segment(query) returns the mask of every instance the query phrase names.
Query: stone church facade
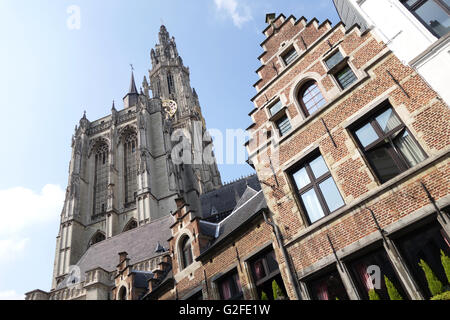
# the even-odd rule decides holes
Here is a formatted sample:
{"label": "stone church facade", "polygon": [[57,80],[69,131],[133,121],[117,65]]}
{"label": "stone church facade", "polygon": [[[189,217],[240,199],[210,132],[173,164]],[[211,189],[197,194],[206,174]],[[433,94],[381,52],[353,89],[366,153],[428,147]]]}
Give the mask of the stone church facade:
{"label": "stone church facade", "polygon": [[[37,290],[27,293],[27,299],[198,300],[256,300],[261,298],[303,300],[368,299],[372,289],[383,299],[389,299],[386,277],[405,299],[426,299],[430,297],[424,276],[417,264],[420,258],[426,260],[442,282],[447,282],[439,261],[441,252],[449,256],[450,212],[450,110],[443,100],[411,67],[403,65],[370,28],[362,31],[358,25],[348,26],[289,16],[269,14],[262,44],[261,65],[251,113],[250,139],[246,144],[250,164],[257,173],[222,186],[215,161],[204,164],[175,162],[178,139],[172,140],[173,132],[179,129],[191,141],[200,141],[203,148],[211,147],[211,142],[200,138],[206,129],[196,93],[189,85],[189,73],[178,54],[174,39],[161,27],[158,44],[151,54],[150,85],[144,77],[142,92],[137,93],[133,75],[129,92],[124,99],[125,108],[92,123],[83,116],[74,136],[68,189],[57,242],[53,284],[51,292]],[[195,158],[195,147],[189,151]]]}

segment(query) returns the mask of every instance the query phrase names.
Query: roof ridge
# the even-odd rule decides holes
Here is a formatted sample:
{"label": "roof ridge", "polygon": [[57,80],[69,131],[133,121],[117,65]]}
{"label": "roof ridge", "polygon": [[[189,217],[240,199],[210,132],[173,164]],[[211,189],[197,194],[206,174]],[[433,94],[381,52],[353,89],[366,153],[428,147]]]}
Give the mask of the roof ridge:
{"label": "roof ridge", "polygon": [[236,209],[229,215],[226,218],[219,222],[219,226],[221,226],[223,222],[224,222],[229,218],[235,215],[235,213],[239,211],[242,208],[250,201],[262,192],[262,190],[261,190],[256,193],[250,198],[240,206]]}

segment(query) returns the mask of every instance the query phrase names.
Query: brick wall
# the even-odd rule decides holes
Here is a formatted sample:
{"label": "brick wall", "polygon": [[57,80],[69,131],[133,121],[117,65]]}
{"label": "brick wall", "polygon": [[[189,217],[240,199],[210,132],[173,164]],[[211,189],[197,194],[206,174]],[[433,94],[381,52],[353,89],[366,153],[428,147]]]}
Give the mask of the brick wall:
{"label": "brick wall", "polygon": [[[330,235],[337,251],[377,231],[375,224],[365,207],[369,207],[376,213],[382,229],[431,203],[419,183],[424,182],[437,202],[450,194],[450,163],[448,159],[450,140],[450,109],[443,101],[412,68],[401,63],[372,32],[362,34],[356,27],[346,32],[341,23],[332,28],[326,23],[319,26],[317,22],[306,24],[303,19],[297,23],[293,19],[283,25],[279,33],[266,40],[263,47],[266,52],[261,60],[264,65],[258,74],[263,78],[256,84],[257,94],[253,99],[255,108],[250,115],[255,124],[250,130],[252,137],[248,149],[250,159],[255,165],[268,205],[280,227],[296,270],[303,270],[333,253],[325,235]],[[427,164],[418,169],[411,168],[405,176],[390,187],[380,183],[363,156],[347,126],[354,119],[361,117],[377,105],[387,99],[427,155]],[[337,213],[327,216],[327,221],[312,225],[308,224],[289,176],[289,169],[312,149],[319,149],[345,202],[345,207]],[[358,79],[349,89],[342,90],[328,73],[323,58],[338,47],[349,59],[349,63]],[[268,105],[279,98],[284,102],[293,129],[284,138],[272,134],[270,139],[258,139],[261,128],[275,128],[268,119]],[[305,116],[296,97],[299,85],[309,79],[316,81],[327,103],[321,110],[308,117]],[[275,59],[282,50],[277,48],[284,41],[296,44],[300,58],[279,72],[278,76],[270,71],[270,59]],[[274,167],[275,177],[268,169],[268,157],[280,159]],[[308,46],[306,50],[299,36],[303,34]],[[325,128],[324,121],[336,145],[332,141]],[[388,72],[401,84],[396,84]]]}

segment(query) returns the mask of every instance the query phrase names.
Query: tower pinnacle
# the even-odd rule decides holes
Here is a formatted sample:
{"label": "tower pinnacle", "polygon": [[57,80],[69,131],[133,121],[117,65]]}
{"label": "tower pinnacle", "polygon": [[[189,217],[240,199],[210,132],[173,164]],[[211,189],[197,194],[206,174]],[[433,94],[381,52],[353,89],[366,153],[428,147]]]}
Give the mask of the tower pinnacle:
{"label": "tower pinnacle", "polygon": [[137,94],[137,88],[135,83],[134,74],[133,70],[134,70],[133,66],[131,65],[132,70],[131,74],[131,78],[129,91],[128,94]]}
{"label": "tower pinnacle", "polygon": [[137,88],[135,82],[133,68],[134,70],[132,63],[131,66],[131,77],[130,86],[128,92],[124,98],[123,99],[124,103],[124,107],[127,108],[133,106],[137,103],[138,97],[138,93]]}

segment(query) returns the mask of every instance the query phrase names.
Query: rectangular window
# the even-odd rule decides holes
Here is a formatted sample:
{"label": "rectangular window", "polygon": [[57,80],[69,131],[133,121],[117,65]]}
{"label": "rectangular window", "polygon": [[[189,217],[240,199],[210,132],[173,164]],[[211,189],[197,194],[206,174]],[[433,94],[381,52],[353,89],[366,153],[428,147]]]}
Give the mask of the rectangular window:
{"label": "rectangular window", "polygon": [[421,290],[422,294],[429,299],[432,295],[429,289],[427,280],[423,268],[418,264],[422,261],[426,263],[443,285],[448,285],[448,281],[445,272],[441,259],[441,252],[450,257],[450,246],[449,239],[447,239],[444,231],[439,223],[435,221],[416,230],[412,230],[407,234],[401,237],[395,241],[402,257],[406,263],[410,272]]}
{"label": "rectangular window", "polygon": [[373,291],[377,293],[381,300],[391,300],[388,290],[388,286],[395,288],[403,300],[408,299],[396,274],[384,249],[380,248],[351,261],[347,263],[348,267],[358,291],[360,295],[363,299],[369,300],[369,292]]}
{"label": "rectangular window", "polygon": [[279,112],[283,107],[282,103],[280,102],[282,101],[278,101],[278,102],[274,104],[274,105],[269,108],[269,113],[270,111],[271,116],[273,116]]}
{"label": "rectangular window", "polygon": [[320,155],[305,163],[297,170],[292,174],[301,202],[307,214],[310,223],[313,223],[340,208],[345,204],[326,164],[322,156]]}
{"label": "rectangular window", "polygon": [[275,121],[275,122],[280,134],[280,136],[283,136],[291,130],[291,125],[287,116],[286,114],[279,119]]}
{"label": "rectangular window", "polygon": [[284,62],[286,66],[288,65],[295,60],[298,56],[298,54],[294,47],[292,47],[289,51],[284,54],[283,55],[282,57]]}
{"label": "rectangular window", "polygon": [[312,300],[349,300],[347,293],[340,276],[336,269],[332,271],[313,280],[307,282],[307,286],[311,296]]}
{"label": "rectangular window", "polygon": [[340,52],[338,51],[324,61],[329,70],[329,73],[333,75],[339,84],[342,89],[346,89],[348,87],[357,80],[357,78],[353,71],[350,67],[347,62],[348,58],[344,58]]}
{"label": "rectangular window", "polygon": [[357,80],[357,79],[351,68],[347,65],[344,68],[335,74],[336,79],[341,87],[343,88],[341,89],[345,89],[348,87],[354,82]]}
{"label": "rectangular window", "polygon": [[402,0],[402,2],[408,10],[412,12],[416,16],[420,22],[426,26],[433,34],[439,38],[445,36],[450,30],[450,0]]}
{"label": "rectangular window", "polygon": [[217,282],[221,299],[224,300],[243,300],[243,294],[238,274],[236,270],[235,270],[220,278]]}
{"label": "rectangular window", "polygon": [[257,299],[261,299],[263,292],[269,300],[274,300],[273,290],[272,286],[274,280],[282,291],[286,298],[287,296],[283,281],[281,277],[278,265],[273,248],[269,249],[271,250],[266,250],[250,260],[249,264],[253,280],[257,290]]}
{"label": "rectangular window", "polygon": [[388,108],[384,108],[381,112],[378,112],[371,116],[354,130],[352,130],[367,160],[375,172],[381,184],[389,180],[426,159],[426,155],[412,136],[406,127],[398,117],[392,107],[388,103]]}
{"label": "rectangular window", "polygon": [[337,52],[327,59],[325,62],[329,70],[330,69],[331,69],[338,64],[343,60],[343,57],[339,50]]}

